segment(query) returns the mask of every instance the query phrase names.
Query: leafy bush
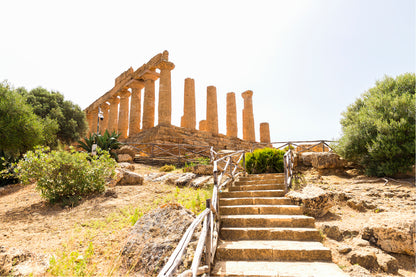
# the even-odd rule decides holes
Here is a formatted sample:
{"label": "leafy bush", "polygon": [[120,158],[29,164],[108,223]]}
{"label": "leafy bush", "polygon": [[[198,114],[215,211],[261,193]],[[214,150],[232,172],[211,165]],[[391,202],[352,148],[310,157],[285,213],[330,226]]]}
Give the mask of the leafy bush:
{"label": "leafy bush", "polygon": [[92,152],[92,145],[95,144],[101,149],[110,152],[111,156],[115,159],[117,160],[117,155],[114,150],[119,149],[122,144],[122,143],[118,141],[120,134],[119,134],[114,131],[110,134],[107,129],[103,135],[99,134],[98,135],[94,133],[90,134],[89,137],[85,137],[83,141],[79,140],[78,143],[78,147],[79,147],[90,153]]}
{"label": "leafy bush", "polygon": [[84,197],[97,192],[103,192],[105,188],[106,179],[115,175],[116,162],[110,156],[108,152],[104,151],[99,155],[91,157],[89,154],[75,151],[51,151],[47,148],[39,148],[34,151],[30,151],[25,154],[23,159],[18,162],[17,172],[22,183],[27,184],[36,181],[36,189],[40,191],[42,197],[53,203],[58,202],[67,205],[75,205]]}
{"label": "leafy bush", "polygon": [[166,165],[162,166],[159,170],[159,171],[164,172],[170,172],[176,170],[176,166],[174,165]]}
{"label": "leafy bush", "polygon": [[249,174],[272,173],[280,173],[284,172],[284,164],[283,157],[286,151],[270,148],[265,148],[263,149],[256,149],[251,153],[247,153],[245,158],[246,162],[246,169]]}
{"label": "leafy bush", "polygon": [[335,148],[336,152],[346,159],[354,162],[360,165],[364,168],[367,175],[378,176],[391,176],[397,173],[404,173],[409,170],[415,162],[415,74],[408,73],[399,76],[395,79],[386,76],[382,81],[377,81],[375,87],[371,88],[366,92],[353,104],[348,107],[341,120],[343,135]]}

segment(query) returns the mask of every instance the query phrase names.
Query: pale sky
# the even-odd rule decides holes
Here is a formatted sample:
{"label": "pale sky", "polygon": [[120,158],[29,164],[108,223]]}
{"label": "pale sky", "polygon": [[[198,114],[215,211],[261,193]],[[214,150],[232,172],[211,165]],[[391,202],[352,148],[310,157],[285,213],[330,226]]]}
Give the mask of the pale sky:
{"label": "pale sky", "polygon": [[179,126],[183,110],[184,78],[195,78],[197,113],[197,122],[205,119],[206,87],[213,84],[217,89],[220,134],[225,132],[226,93],[236,92],[239,135],[242,138],[242,92],[249,89],[253,91],[254,116],[257,140],[259,140],[259,123],[269,121],[272,141],[331,139],[339,139],[341,113],[365,91],[371,87],[386,74],[393,77],[408,72],[415,72],[415,0],[340,0],[208,1],[112,1],[0,0],[0,81],[7,80],[16,87],[23,86],[30,90],[38,86],[57,91],[83,109],[114,86],[114,79],[131,66],[135,70],[158,53],[168,50],[170,59],[176,66],[172,73],[172,124]]}

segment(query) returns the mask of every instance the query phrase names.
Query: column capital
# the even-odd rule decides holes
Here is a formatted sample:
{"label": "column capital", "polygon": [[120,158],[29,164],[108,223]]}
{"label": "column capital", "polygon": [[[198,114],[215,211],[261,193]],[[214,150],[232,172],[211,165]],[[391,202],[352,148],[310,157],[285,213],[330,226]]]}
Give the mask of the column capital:
{"label": "column capital", "polygon": [[135,80],[129,84],[129,88],[136,89],[140,89],[144,88],[145,84],[144,85],[144,81],[139,80]]}
{"label": "column capital", "polygon": [[253,95],[253,91],[249,90],[246,91],[241,94],[244,99],[252,96]]}
{"label": "column capital", "polygon": [[145,81],[147,80],[151,80],[156,81],[160,76],[160,74],[154,71],[146,70],[146,71],[142,76],[141,78]]}
{"label": "column capital", "polygon": [[156,66],[161,70],[172,70],[176,67],[175,66],[172,62],[167,61],[163,61],[161,62]]}
{"label": "column capital", "polygon": [[119,90],[118,94],[120,97],[120,99],[125,98],[131,97],[130,96],[131,92],[126,89],[123,89]]}
{"label": "column capital", "polygon": [[114,96],[108,99],[107,101],[110,102],[110,106],[111,105],[119,104],[120,100],[121,99],[116,96],[118,95],[114,95]]}

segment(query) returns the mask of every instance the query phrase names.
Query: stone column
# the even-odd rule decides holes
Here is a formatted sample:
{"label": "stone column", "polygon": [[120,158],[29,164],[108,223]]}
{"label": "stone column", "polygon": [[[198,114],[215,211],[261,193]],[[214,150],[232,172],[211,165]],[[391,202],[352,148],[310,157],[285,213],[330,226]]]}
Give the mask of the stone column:
{"label": "stone column", "polygon": [[195,86],[194,79],[190,78],[186,78],[185,80],[184,87],[184,111],[183,116],[181,122],[181,127],[183,127],[191,129],[195,129],[196,123],[196,118],[195,97]]}
{"label": "stone column", "polygon": [[129,135],[130,137],[139,133],[140,132],[141,116],[141,91],[144,86],[144,82],[135,80],[137,81],[135,81],[129,85],[132,91],[130,102],[130,114]]}
{"label": "stone column", "polygon": [[116,96],[118,95],[115,95],[108,100],[110,104],[110,108],[108,124],[107,130],[108,129],[110,133],[118,130],[118,105],[120,101],[120,99]]}
{"label": "stone column", "polygon": [[269,123],[265,122],[261,123],[260,124],[260,142],[265,143],[270,143],[270,138]]}
{"label": "stone column", "polygon": [[110,105],[106,102],[105,102],[100,105],[101,110],[103,113],[103,119],[100,123],[100,133],[103,134],[108,127],[109,117],[109,113]]}
{"label": "stone column", "polygon": [[148,129],[154,127],[155,107],[155,82],[158,78],[158,74],[155,72],[146,72],[142,77],[144,80],[145,88],[144,92],[143,115],[142,128],[143,130]]}
{"label": "stone column", "polygon": [[171,124],[171,70],[175,67],[173,63],[167,61],[163,61],[157,66],[160,70],[159,91],[158,114],[158,124]]}
{"label": "stone column", "polygon": [[199,123],[199,130],[202,131],[208,131],[207,125],[207,121],[205,120],[201,120]]}
{"label": "stone column", "polygon": [[119,114],[118,127],[118,133],[120,133],[120,139],[124,139],[128,137],[129,117],[129,98],[131,93],[127,89],[123,89],[119,92],[120,100]]}
{"label": "stone column", "polygon": [[237,137],[238,131],[237,123],[236,102],[235,93],[233,92],[229,92],[231,93],[227,93],[227,98],[226,102],[227,106],[226,115],[226,120],[227,136],[236,137]]}
{"label": "stone column", "polygon": [[98,112],[98,108],[96,108],[91,111],[91,115],[89,124],[91,124],[90,127],[90,133],[96,133],[97,131]]}
{"label": "stone column", "polygon": [[216,87],[214,86],[208,86],[207,89],[207,100],[206,115],[207,127],[208,131],[214,133],[214,134],[218,134],[218,123],[217,102],[217,96]]}
{"label": "stone column", "polygon": [[243,91],[242,96],[244,100],[243,119],[243,140],[251,141],[255,141],[255,137],[254,120],[253,111],[252,98],[253,92],[250,90],[248,90],[244,92]]}
{"label": "stone column", "polygon": [[86,115],[86,119],[88,126],[88,134],[92,133],[92,112],[91,110],[87,110],[85,111]]}

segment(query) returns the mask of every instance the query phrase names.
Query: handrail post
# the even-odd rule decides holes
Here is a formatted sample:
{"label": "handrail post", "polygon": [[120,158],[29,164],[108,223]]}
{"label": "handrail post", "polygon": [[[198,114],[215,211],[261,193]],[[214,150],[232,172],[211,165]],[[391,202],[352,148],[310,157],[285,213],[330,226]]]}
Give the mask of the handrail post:
{"label": "handrail post", "polygon": [[245,154],[245,150],[243,153],[243,160],[242,158],[244,172],[246,173],[246,169]]}
{"label": "handrail post", "polygon": [[[213,212],[211,210],[210,212],[207,216],[207,228],[206,247],[206,260],[208,267],[208,277],[211,272],[211,238],[212,240],[211,235],[212,237],[211,230],[210,226],[211,224],[211,218],[210,214]],[[211,199],[207,199],[206,202],[206,206],[207,208],[211,208]]]}

